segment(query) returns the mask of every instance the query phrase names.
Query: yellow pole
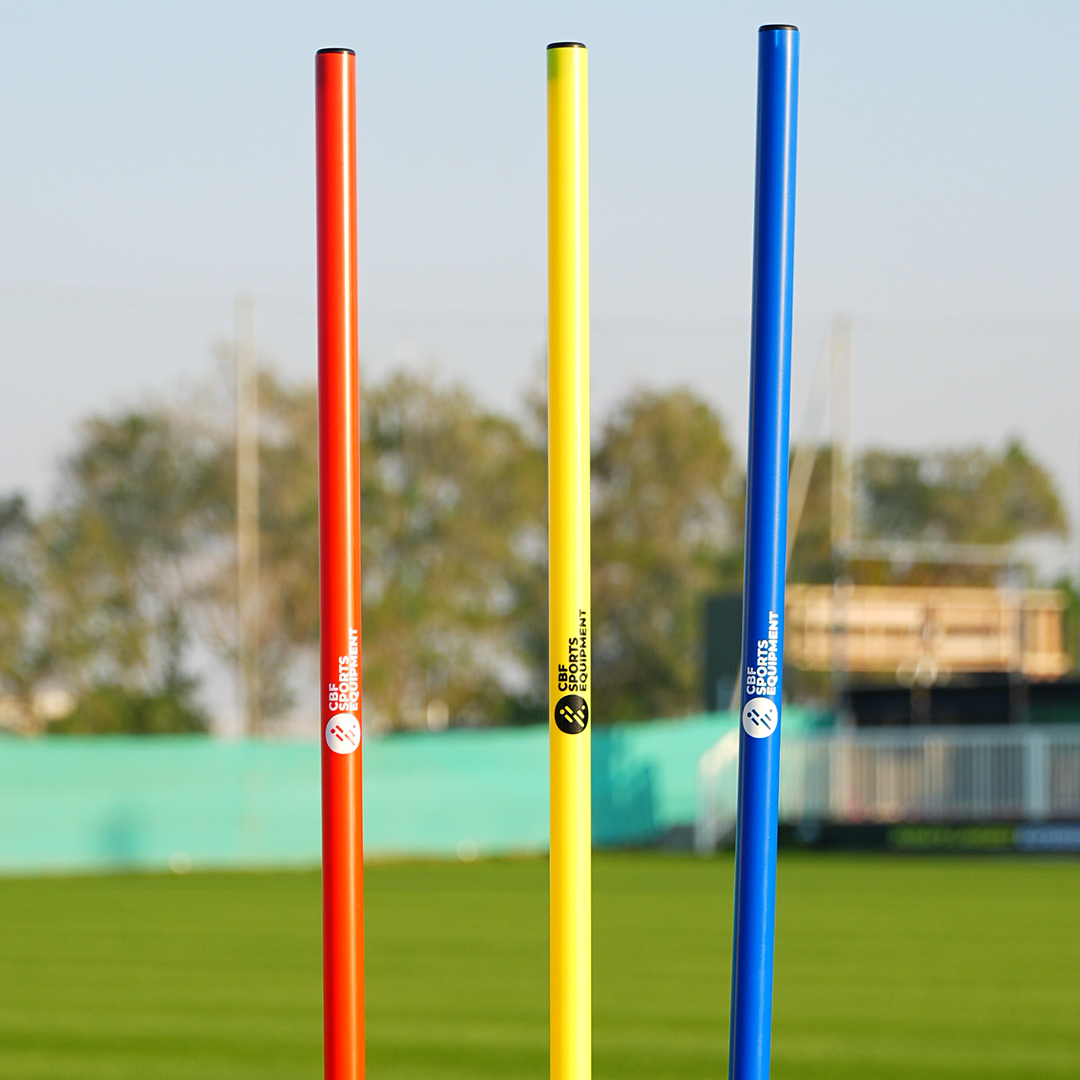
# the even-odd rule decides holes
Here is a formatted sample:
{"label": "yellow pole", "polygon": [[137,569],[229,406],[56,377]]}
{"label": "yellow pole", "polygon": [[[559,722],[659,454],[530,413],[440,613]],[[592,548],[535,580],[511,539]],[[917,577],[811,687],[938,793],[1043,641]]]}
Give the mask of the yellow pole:
{"label": "yellow pole", "polygon": [[550,1070],[551,1080],[587,1080],[591,1075],[591,968],[590,585],[590,465],[588,347],[587,54],[584,45],[559,42],[548,47],[549,291],[549,662],[550,798]]}

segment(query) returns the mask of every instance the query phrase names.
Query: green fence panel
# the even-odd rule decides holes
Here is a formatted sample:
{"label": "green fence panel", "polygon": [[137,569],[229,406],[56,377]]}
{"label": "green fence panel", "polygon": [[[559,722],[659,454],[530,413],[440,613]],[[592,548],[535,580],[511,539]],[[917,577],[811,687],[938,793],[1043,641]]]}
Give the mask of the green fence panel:
{"label": "green fence panel", "polygon": [[[125,738],[127,737],[0,739],[0,873],[64,873],[130,869],[316,866],[320,855],[319,747],[315,742],[250,740],[231,742],[195,736]],[[460,857],[546,851],[548,839],[547,731],[545,726],[396,735],[367,741],[364,748],[365,850],[372,857]],[[701,754],[736,723],[733,713],[718,713],[678,720],[599,727],[593,733],[593,834],[597,846],[638,846],[685,838],[693,821],[696,767]],[[788,708],[784,724],[794,731],[831,722],[827,714]]]}
{"label": "green fence panel", "polygon": [[418,855],[440,857],[546,851],[548,838],[547,730],[541,727],[484,730],[451,730],[444,733],[397,735],[367,742],[364,753],[365,853],[376,856]]}
{"label": "green fence panel", "polygon": [[0,872],[71,872],[129,868],[208,867],[310,865],[317,860],[319,831],[318,749],[315,743],[227,742],[184,736],[131,738],[109,737],[0,741]]}

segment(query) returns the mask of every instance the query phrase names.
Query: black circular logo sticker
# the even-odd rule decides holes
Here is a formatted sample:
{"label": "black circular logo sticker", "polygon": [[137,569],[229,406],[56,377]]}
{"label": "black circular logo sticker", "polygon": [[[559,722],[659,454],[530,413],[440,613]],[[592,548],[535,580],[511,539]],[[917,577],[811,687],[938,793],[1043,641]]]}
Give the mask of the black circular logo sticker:
{"label": "black circular logo sticker", "polygon": [[563,696],[556,704],[554,714],[555,722],[559,730],[567,734],[579,734],[585,730],[588,724],[588,704],[584,698],[575,694],[569,694]]}

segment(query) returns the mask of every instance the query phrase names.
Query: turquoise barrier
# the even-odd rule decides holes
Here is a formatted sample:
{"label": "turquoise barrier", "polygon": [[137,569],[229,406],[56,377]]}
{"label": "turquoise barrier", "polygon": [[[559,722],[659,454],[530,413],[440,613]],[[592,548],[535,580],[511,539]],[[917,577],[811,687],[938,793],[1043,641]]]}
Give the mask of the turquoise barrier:
{"label": "turquoise barrier", "polygon": [[[0,873],[62,873],[128,869],[312,866],[319,862],[319,751],[316,742],[225,741],[190,737],[0,739]],[[547,730],[542,727],[398,735],[369,740],[364,747],[365,851],[373,857],[469,857],[546,851],[548,839]],[[648,846],[685,833],[693,823],[696,767],[701,754],[735,724],[732,713],[596,728],[593,737],[593,832],[597,846]],[[802,729],[830,722],[824,714],[791,708],[785,712],[785,726]]]}

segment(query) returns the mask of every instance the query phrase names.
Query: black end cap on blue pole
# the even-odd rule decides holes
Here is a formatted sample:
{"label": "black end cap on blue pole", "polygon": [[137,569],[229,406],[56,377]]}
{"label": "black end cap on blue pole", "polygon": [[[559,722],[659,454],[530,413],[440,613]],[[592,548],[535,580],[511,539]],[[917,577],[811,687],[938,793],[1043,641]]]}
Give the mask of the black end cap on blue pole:
{"label": "black end cap on blue pole", "polygon": [[790,24],[767,24],[759,27],[759,32],[786,30],[798,32],[798,27]]}

